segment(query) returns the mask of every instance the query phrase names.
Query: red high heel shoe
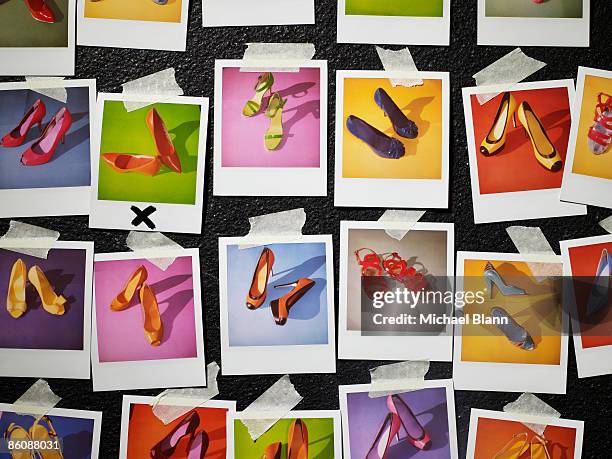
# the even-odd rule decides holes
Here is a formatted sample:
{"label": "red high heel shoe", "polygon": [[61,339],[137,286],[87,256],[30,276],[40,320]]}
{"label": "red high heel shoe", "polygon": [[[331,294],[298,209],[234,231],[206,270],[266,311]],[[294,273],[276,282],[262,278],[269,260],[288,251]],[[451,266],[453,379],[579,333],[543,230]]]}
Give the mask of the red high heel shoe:
{"label": "red high heel shoe", "polygon": [[7,148],[21,146],[24,142],[30,129],[35,125],[38,124],[39,130],[42,134],[42,121],[46,114],[46,108],[44,103],[38,98],[28,110],[17,126],[10,132],[4,136],[0,142],[0,146]]}
{"label": "red high heel shoe", "polygon": [[186,437],[189,438],[189,444],[191,445],[194,440],[195,432],[200,423],[200,419],[197,411],[193,411],[186,416],[161,440],[150,449],[150,457],[153,459],[167,459],[171,458],[175,451],[180,440]]}
{"label": "red high heel shoe", "polygon": [[428,450],[431,446],[431,440],[430,436],[421,425],[410,408],[399,395],[389,395],[387,398],[387,406],[390,412],[398,416],[401,425],[407,435],[407,440],[416,448],[423,450]]}
{"label": "red high heel shoe", "polygon": [[28,148],[23,154],[21,160],[22,164],[29,166],[41,165],[50,161],[54,154],[60,141],[64,144],[65,135],[71,127],[72,121],[70,111],[64,107],[58,111],[56,115],[51,120],[45,129],[41,137]]}
{"label": "red high heel shoe", "polygon": [[385,418],[373,443],[365,459],[387,459],[389,449],[393,440],[398,434],[401,424],[399,417],[393,413],[389,413]]}
{"label": "red high heel shoe", "polygon": [[40,22],[49,23],[55,23],[56,21],[53,11],[50,8],[45,2],[45,0],[24,0],[24,1],[30,12],[33,18]]}
{"label": "red high heel shoe", "polygon": [[121,173],[133,172],[142,174],[148,176],[154,176],[159,170],[161,166],[161,162],[158,156],[151,156],[115,153],[105,153],[101,155],[103,160],[116,172]]}
{"label": "red high heel shoe", "polygon": [[[385,274],[380,256],[370,248],[361,248],[355,251],[355,254],[357,261],[361,268],[361,283],[364,291],[368,298],[373,299],[375,292],[388,290],[388,283],[384,278]],[[364,251],[370,251],[362,259],[359,254]]]}
{"label": "red high heel shoe", "polygon": [[147,124],[154,139],[157,150],[159,153],[162,163],[177,173],[181,173],[182,170],[180,161],[163,120],[155,108],[153,108],[148,113],[146,119]]}
{"label": "red high heel shoe", "polygon": [[383,266],[386,272],[393,278],[404,285],[407,288],[413,291],[417,291],[426,289],[428,285],[427,281],[424,275],[416,270],[413,266],[408,267],[407,263],[396,251],[385,256],[383,260]]}

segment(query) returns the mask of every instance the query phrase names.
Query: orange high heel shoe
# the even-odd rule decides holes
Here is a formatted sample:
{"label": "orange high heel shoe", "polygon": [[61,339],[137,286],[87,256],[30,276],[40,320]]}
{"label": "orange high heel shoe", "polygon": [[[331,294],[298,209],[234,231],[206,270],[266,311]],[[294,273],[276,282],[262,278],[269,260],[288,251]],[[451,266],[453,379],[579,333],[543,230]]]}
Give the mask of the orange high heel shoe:
{"label": "orange high heel shoe", "polygon": [[65,307],[66,299],[62,296],[56,294],[53,287],[44,273],[39,267],[35,265],[28,272],[28,279],[35,288],[40,296],[43,308],[50,314],[59,315],[63,315],[65,312]]}
{"label": "orange high heel shoe", "polygon": [[25,313],[27,309],[25,289],[26,287],[26,264],[19,258],[13,265],[11,272],[8,289],[6,307],[9,313],[12,317],[17,319]]}
{"label": "orange high heel shoe", "polygon": [[143,315],[144,332],[147,339],[152,346],[156,347],[160,345],[163,334],[163,326],[155,293],[149,285],[145,283],[140,290],[140,299],[142,307]]}
{"label": "orange high heel shoe", "polygon": [[315,285],[315,281],[307,278],[301,278],[297,282],[273,286],[276,288],[288,287],[293,286],[292,290],[280,298],[271,301],[270,306],[273,316],[277,325],[285,325],[288,319],[290,309]]}
{"label": "orange high heel shoe", "polygon": [[159,156],[151,156],[115,153],[102,153],[102,159],[116,172],[121,173],[134,172],[149,176],[154,176],[159,170],[161,166],[161,162]]}
{"label": "orange high heel shoe", "polygon": [[257,309],[264,303],[267,295],[267,285],[272,273],[272,269],[275,259],[274,254],[270,248],[264,248],[261,253],[253,274],[252,282],[246,298],[246,304],[247,308],[252,310]]}
{"label": "orange high heel shoe", "polygon": [[264,452],[260,459],[279,459],[281,458],[282,448],[282,443],[279,442],[268,445],[264,451]]}
{"label": "orange high heel shoe", "polygon": [[27,430],[20,426],[12,422],[4,433],[5,445],[10,441],[19,446],[8,450],[12,459],[34,459],[34,452],[27,446],[32,440]]}
{"label": "orange high heel shoe", "polygon": [[178,173],[182,171],[180,159],[173,144],[163,120],[155,108],[153,108],[147,113],[146,121],[152,136],[153,136],[155,143],[161,162],[172,170]]}
{"label": "orange high heel shoe", "polygon": [[288,436],[288,446],[287,459],[308,459],[308,430],[302,419],[295,419],[290,426]]}
{"label": "orange high heel shoe", "polygon": [[[54,445],[58,444],[58,436],[49,417],[45,415],[35,421],[29,430],[29,434],[32,440],[44,445]],[[64,459],[60,444],[59,448],[38,449],[36,450],[37,456],[41,459]]]}
{"label": "orange high heel shoe", "polygon": [[120,311],[125,309],[130,305],[135,294],[139,288],[141,288],[148,277],[148,273],[146,269],[142,264],[132,274],[121,291],[119,293],[111,302],[110,308],[115,311]]}

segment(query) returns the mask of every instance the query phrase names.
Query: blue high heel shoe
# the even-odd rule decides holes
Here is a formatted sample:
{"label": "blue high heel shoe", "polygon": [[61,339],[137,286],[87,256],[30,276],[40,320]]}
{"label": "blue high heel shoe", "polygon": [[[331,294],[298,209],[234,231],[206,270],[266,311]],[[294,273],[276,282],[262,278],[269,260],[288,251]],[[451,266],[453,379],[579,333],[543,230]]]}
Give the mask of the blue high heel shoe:
{"label": "blue high heel shoe", "polygon": [[493,307],[490,311],[491,317],[503,320],[506,323],[496,324],[497,328],[501,331],[512,344],[524,350],[531,351],[535,349],[536,347],[535,343],[527,330],[517,323],[511,315],[504,309],[500,307]]}
{"label": "blue high heel shoe", "polygon": [[526,291],[518,287],[506,284],[506,283],[494,267],[491,262],[487,262],[484,272],[484,276],[490,296],[490,298],[493,298],[493,285],[496,285],[499,290],[504,296],[515,295],[525,295]]}
{"label": "blue high heel shoe", "polygon": [[385,113],[385,114],[390,120],[396,133],[401,136],[406,138],[413,139],[418,136],[418,127],[412,120],[408,119],[384,89],[379,88],[375,91],[374,99],[376,103]]}
{"label": "blue high heel shoe", "polygon": [[612,275],[612,258],[605,247],[602,251],[587,304],[586,311],[587,316],[592,316],[609,304],[609,294],[610,278]]}
{"label": "blue high heel shoe", "polygon": [[354,115],[350,115],[347,120],[346,124],[349,132],[364,142],[378,155],[384,158],[391,159],[397,159],[405,155],[405,150],[404,145],[398,140],[390,137]]}

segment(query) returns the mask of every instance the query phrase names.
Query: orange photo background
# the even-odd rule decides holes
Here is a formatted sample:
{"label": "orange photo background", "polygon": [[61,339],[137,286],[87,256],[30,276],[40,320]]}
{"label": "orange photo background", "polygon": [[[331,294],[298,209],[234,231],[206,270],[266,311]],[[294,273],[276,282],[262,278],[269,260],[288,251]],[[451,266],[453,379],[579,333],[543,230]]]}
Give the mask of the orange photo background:
{"label": "orange photo background", "polygon": [[587,142],[589,129],[594,124],[595,108],[597,104],[598,94],[602,92],[612,95],[612,79],[587,75],[585,76],[583,96],[577,137],[572,172],[578,174],[608,179],[612,179],[612,148],[610,148],[604,153],[600,155],[595,155],[589,148]]}
{"label": "orange photo background", "polygon": [[[513,127],[512,121],[509,122],[505,146],[501,152],[491,156],[485,156],[480,153],[480,145],[489,132],[495,119],[503,94],[500,95],[481,106],[474,94],[470,97],[471,104],[479,185],[481,194],[501,193],[560,188],[562,180],[563,168],[556,172],[552,172],[541,165],[535,157],[531,141],[526,135],[517,115],[516,120],[517,128]],[[567,88],[548,88],[531,90],[511,91],[517,102],[517,109],[521,102],[527,101],[542,123],[551,141],[565,163],[571,125],[570,102]]]}
{"label": "orange photo background", "polygon": [[527,263],[499,260],[465,260],[464,269],[464,290],[475,292],[486,290],[486,285],[483,274],[487,261],[490,261],[507,284],[519,287],[527,291],[526,295],[503,296],[497,287],[493,286],[494,294],[491,300],[487,290],[485,296],[486,300],[481,304],[473,303],[464,307],[465,314],[484,314],[488,316],[491,308],[497,306],[504,308],[532,337],[536,345],[535,350],[529,351],[518,348],[509,341],[496,326],[471,324],[462,326],[462,337],[461,360],[469,362],[480,362],[559,365],[561,352],[561,308],[559,296],[553,292],[559,292],[559,285],[552,280],[548,279],[539,284],[533,277]]}
{"label": "orange photo background", "polygon": [[167,22],[180,23],[182,15],[182,0],[168,0],[168,4],[162,5],[157,4],[150,0],[102,0],[98,1],[84,0],[85,4],[84,17],[87,18],[144,21]]}
{"label": "orange photo background", "polygon": [[[482,417],[478,419],[474,456],[474,459],[491,459],[511,440],[514,435],[526,432],[528,436],[527,440],[529,443],[536,434],[520,422]],[[546,426],[543,437],[550,442],[546,446],[552,459],[574,459],[576,438],[576,429],[570,427],[552,426]],[[526,452],[523,457],[530,457],[529,452]]]}
{"label": "orange photo background", "polygon": [[[344,84],[343,152],[342,175],[345,178],[419,179],[441,179],[442,169],[442,81],[438,79],[425,80],[423,85],[410,88],[400,86],[393,88],[389,80],[385,78],[345,78]],[[405,147],[405,155],[398,159],[385,159],[373,152],[368,145],[351,134],[346,127],[346,121],[351,114],[362,119],[384,133],[401,141]],[[379,88],[383,88],[391,97],[408,118],[416,123],[419,131],[417,139],[407,139],[396,134],[390,121],[374,100],[374,93]]]}
{"label": "orange photo background", "polygon": [[570,260],[572,277],[577,278],[574,282],[574,288],[579,319],[581,323],[581,341],[584,349],[612,345],[612,292],[610,292],[608,306],[587,319],[586,314],[586,308],[603,248],[607,248],[608,252],[612,254],[612,242],[571,248],[568,250]]}
{"label": "orange photo background", "polygon": [[[143,404],[131,404],[128,432],[128,450],[127,455],[128,459],[137,459],[150,458],[150,449],[173,430],[188,413],[168,425],[164,425],[153,413],[151,405]],[[200,424],[196,431],[205,430],[209,437],[210,442],[205,459],[225,459],[227,439],[226,424],[227,409],[199,407],[195,409],[200,419]],[[187,459],[188,439],[181,439],[172,457],[179,459]]]}

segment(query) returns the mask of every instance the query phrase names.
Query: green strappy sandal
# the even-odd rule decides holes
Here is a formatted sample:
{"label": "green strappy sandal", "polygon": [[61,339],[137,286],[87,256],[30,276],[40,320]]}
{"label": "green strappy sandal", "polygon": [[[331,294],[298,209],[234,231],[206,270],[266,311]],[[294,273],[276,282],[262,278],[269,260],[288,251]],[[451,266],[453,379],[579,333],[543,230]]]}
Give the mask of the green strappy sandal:
{"label": "green strappy sandal", "polygon": [[267,72],[259,75],[255,89],[255,94],[244,106],[242,114],[245,116],[250,117],[255,115],[260,112],[263,98],[268,90],[271,94],[271,90],[274,83],[274,78],[271,72]]}
{"label": "green strappy sandal", "polygon": [[287,102],[287,100],[282,98],[279,93],[274,93],[270,98],[266,112],[266,116],[271,119],[270,125],[265,136],[265,146],[269,151],[276,150],[280,145],[284,136],[283,132],[282,117],[283,108]]}

